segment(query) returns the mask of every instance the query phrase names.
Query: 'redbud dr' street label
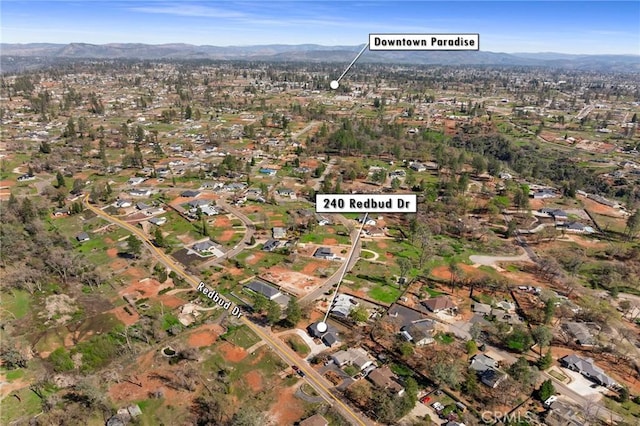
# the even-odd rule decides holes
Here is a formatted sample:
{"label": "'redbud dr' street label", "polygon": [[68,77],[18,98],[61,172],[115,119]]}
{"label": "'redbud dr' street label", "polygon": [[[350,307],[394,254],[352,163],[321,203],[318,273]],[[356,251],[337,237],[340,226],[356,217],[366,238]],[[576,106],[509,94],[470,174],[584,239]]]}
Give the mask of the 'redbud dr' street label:
{"label": "'redbud dr' street label", "polygon": [[328,194],[316,194],[316,212],[321,213],[415,213],[417,210],[417,198],[415,194]]}

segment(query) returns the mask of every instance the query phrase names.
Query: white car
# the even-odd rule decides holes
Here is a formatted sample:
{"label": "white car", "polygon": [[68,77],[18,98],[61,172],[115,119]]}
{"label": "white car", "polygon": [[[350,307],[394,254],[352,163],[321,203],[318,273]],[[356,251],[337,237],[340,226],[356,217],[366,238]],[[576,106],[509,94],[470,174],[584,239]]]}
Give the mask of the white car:
{"label": "white car", "polygon": [[552,403],[559,399],[558,398],[558,397],[554,395],[553,395],[548,398],[548,399],[544,401],[544,405],[547,407],[550,407]]}
{"label": "white car", "polygon": [[434,402],[432,405],[432,406],[438,413],[444,409],[445,407],[439,402]]}

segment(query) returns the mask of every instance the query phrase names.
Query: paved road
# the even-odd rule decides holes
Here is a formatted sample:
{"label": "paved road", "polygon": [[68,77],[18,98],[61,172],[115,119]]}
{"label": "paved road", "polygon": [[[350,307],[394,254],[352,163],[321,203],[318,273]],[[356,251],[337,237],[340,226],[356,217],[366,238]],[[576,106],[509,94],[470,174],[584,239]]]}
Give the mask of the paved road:
{"label": "paved road", "polygon": [[515,262],[522,261],[531,261],[528,253],[524,250],[523,254],[516,256],[500,256],[478,255],[471,255],[470,258],[471,262],[482,265],[489,266],[495,266],[496,262],[506,262],[511,261]]}
{"label": "paved road", "polygon": [[[323,285],[299,299],[299,303],[302,305],[306,305],[323,296],[325,292],[331,290],[333,286],[339,282],[343,274],[351,270],[359,258],[361,249],[360,235],[361,231],[361,227],[358,226],[353,229],[350,234],[350,238],[352,242],[352,246],[346,258],[335,272],[327,279]],[[335,216],[340,221],[347,221],[349,220],[340,215]]]}
{"label": "paved road", "polygon": [[[243,316],[239,320],[247,326],[282,358],[288,365],[297,365],[306,375],[307,382],[327,401],[331,404],[352,424],[365,426],[375,424],[361,413],[358,413],[348,406],[329,390],[332,386],[325,378],[307,364],[301,361],[298,355],[268,329],[256,325]],[[184,271],[171,257],[155,246],[141,230],[134,226],[109,215],[99,208],[90,204],[87,195],[83,201],[86,207],[100,217],[127,230],[138,237],[150,251],[153,257],[182,277],[193,287],[197,287],[200,280]]]}

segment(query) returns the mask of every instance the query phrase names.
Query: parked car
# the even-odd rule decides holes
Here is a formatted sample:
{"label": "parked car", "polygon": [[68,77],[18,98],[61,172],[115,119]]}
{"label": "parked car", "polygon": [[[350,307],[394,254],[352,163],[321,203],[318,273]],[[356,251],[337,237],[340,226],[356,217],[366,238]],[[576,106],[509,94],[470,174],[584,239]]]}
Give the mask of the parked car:
{"label": "parked car", "polygon": [[426,405],[428,404],[428,403],[431,399],[431,397],[427,395],[427,396],[422,397],[420,400],[420,402]]}
{"label": "parked car", "polygon": [[444,409],[445,408],[441,403],[436,401],[436,402],[433,403],[432,406],[438,413]]}

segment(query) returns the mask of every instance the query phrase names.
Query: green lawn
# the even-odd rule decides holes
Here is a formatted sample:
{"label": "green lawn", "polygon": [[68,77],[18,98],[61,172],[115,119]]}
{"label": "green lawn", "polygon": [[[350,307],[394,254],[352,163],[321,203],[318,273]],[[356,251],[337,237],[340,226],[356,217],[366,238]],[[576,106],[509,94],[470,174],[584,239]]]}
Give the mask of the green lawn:
{"label": "green lawn", "polygon": [[286,338],[287,343],[294,351],[300,355],[305,356],[310,353],[310,349],[306,343],[298,335],[292,335]]}
{"label": "green lawn", "polygon": [[[2,296],[2,306],[3,310],[5,309],[13,315],[16,319],[20,319],[24,317],[28,314],[29,310],[30,302],[30,296],[28,292],[23,290],[12,290],[10,294],[4,293]],[[3,311],[2,316],[6,315]]]}
{"label": "green lawn", "polygon": [[450,344],[454,342],[455,338],[449,334],[447,333],[440,333],[436,336],[435,341],[436,339],[439,343],[446,344]]}
{"label": "green lawn", "polygon": [[444,293],[428,287],[423,287],[423,289],[431,298],[436,297],[437,297],[444,294]]}
{"label": "green lawn", "polygon": [[223,339],[243,348],[246,349],[252,346],[260,341],[259,337],[253,333],[246,325],[242,325],[238,327],[229,327],[228,331],[222,336]]}
{"label": "green lawn", "polygon": [[9,396],[3,399],[0,403],[0,423],[7,425],[13,421],[23,416],[31,416],[41,412],[41,400],[36,394],[27,387],[11,393],[16,395],[20,398],[19,402],[17,398]]}
{"label": "green lawn", "polygon": [[368,291],[368,295],[372,298],[381,302],[390,304],[395,302],[401,294],[401,290],[396,287],[394,287],[387,285],[382,286],[377,286],[373,288]]}

